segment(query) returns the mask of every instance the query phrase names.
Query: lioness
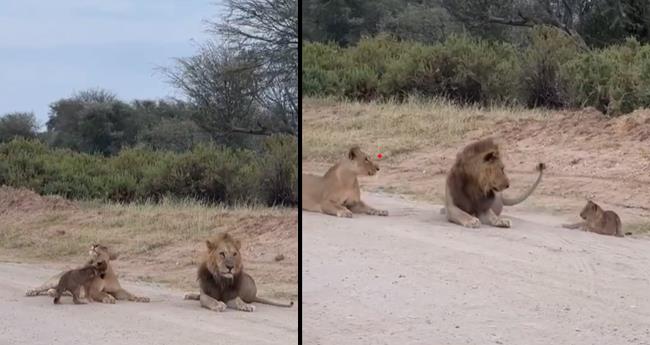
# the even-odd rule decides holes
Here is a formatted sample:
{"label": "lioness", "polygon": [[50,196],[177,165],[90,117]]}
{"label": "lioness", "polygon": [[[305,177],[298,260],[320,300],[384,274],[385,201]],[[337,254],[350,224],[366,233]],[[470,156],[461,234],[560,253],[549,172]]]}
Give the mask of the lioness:
{"label": "lioness", "polygon": [[[149,302],[149,297],[139,297],[132,294],[122,288],[115,273],[109,261],[117,259],[117,254],[110,252],[107,247],[99,244],[95,244],[91,246],[89,253],[90,258],[85,265],[92,265],[101,262],[106,262],[107,265],[104,278],[98,277],[94,277],[86,294],[86,298],[91,298],[96,301],[104,303],[115,303],[116,300],[126,300],[138,302]],[[63,271],[50,279],[40,287],[28,290],[25,296],[35,296],[45,294],[53,296],[60,277],[65,273]]]}
{"label": "lioness", "polygon": [[255,283],[251,276],[244,272],[240,251],[241,242],[227,233],[218,234],[213,240],[206,240],[207,252],[198,269],[198,278],[200,289],[200,294],[186,294],[184,299],[199,300],[202,307],[215,311],[223,311],[228,307],[243,311],[251,312],[255,310],[255,305],[249,304],[254,302],[289,308],[293,305],[293,301],[284,304],[257,297],[257,291]]}
{"label": "lioness", "polygon": [[573,224],[562,224],[563,227],[571,229],[576,229],[580,228],[585,231],[593,232],[598,234],[615,236],[620,237],[624,237],[624,234],[622,230],[622,224],[619,216],[615,212],[608,210],[604,210],[594,202],[589,199],[580,213],[580,216],[584,221]]}
{"label": "lioness", "polygon": [[499,147],[492,138],[488,138],[467,145],[457,156],[454,164],[447,175],[445,193],[445,212],[449,221],[467,227],[479,227],[481,223],[499,227],[511,227],[511,220],[499,217],[504,205],[510,206],[521,202],[531,195],[541,180],[543,171],[546,166],[542,163],[538,164],[537,168],[539,175],[535,183],[522,196],[515,198],[507,198],[500,193],[509,187],[509,180],[504,170],[504,165],[500,157]]}
{"label": "lioness", "polygon": [[78,269],[69,270],[62,275],[57,286],[56,285],[53,303],[57,305],[63,292],[68,291],[72,294],[74,304],[83,304],[85,303],[80,301],[80,293],[83,287],[87,297],[93,278],[97,277],[104,278],[107,265],[105,261],[103,261],[94,265],[88,265]]}
{"label": "lioness", "polygon": [[357,145],[349,150],[347,157],[329,169],[322,177],[309,174],[302,174],[302,209],[315,212],[319,212],[340,217],[352,217],[353,213],[363,213],[371,215],[387,216],[389,211],[374,209],[360,200],[360,189],[357,177],[366,175],[371,176],[375,175],[379,168]]}

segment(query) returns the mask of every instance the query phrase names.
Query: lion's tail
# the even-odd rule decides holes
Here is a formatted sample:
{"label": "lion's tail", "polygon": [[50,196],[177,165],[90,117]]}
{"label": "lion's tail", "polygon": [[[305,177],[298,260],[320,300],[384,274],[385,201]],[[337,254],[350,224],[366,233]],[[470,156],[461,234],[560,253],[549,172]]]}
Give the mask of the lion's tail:
{"label": "lion's tail", "polygon": [[259,297],[255,297],[255,298],[253,302],[255,302],[269,305],[281,307],[286,307],[288,308],[293,306],[294,304],[293,300],[288,303],[282,303],[276,302],[266,299]]}
{"label": "lion's tail", "polygon": [[501,195],[502,202],[504,206],[512,206],[521,203],[531,195],[537,187],[541,181],[543,173],[545,166],[543,163],[540,163],[537,168],[539,172],[537,179],[534,183],[526,192],[519,196],[514,198],[510,198],[506,197],[502,192]]}

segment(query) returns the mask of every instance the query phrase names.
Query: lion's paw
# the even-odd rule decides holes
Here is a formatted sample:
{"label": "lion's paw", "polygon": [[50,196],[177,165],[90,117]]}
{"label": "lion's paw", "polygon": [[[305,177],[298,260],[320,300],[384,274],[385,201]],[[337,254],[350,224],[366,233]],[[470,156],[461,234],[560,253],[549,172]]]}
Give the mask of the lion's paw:
{"label": "lion's paw", "polygon": [[53,289],[48,289],[47,291],[47,295],[50,297],[54,298],[56,294],[56,289],[52,288]]}
{"label": "lion's paw", "polygon": [[238,305],[238,309],[241,311],[250,312],[254,312],[255,310],[255,306],[251,304],[244,303],[240,303],[242,304]]}
{"label": "lion's paw", "polygon": [[337,211],[337,217],[353,218],[353,213],[349,210],[345,209],[346,210],[341,210]]}
{"label": "lion's paw", "polygon": [[116,299],[112,296],[111,295],[107,295],[102,298],[101,302],[107,304],[114,304],[116,303]]}
{"label": "lion's paw", "polygon": [[134,299],[135,302],[148,303],[150,302],[150,298],[146,297],[136,296]]}
{"label": "lion's paw", "polygon": [[506,218],[499,218],[494,224],[496,227],[509,228],[511,227],[511,220]]}
{"label": "lion's paw", "polygon": [[220,312],[222,312],[226,310],[227,309],[227,305],[223,302],[219,301],[216,301],[215,303],[208,306],[206,307],[209,309],[213,311]]}
{"label": "lion's paw", "polygon": [[378,210],[374,209],[370,211],[369,214],[379,216],[388,216],[388,214],[389,214],[387,210]]}
{"label": "lion's paw", "polygon": [[184,300],[198,300],[200,299],[200,295],[196,293],[188,293],[184,295]]}
{"label": "lion's paw", "polygon": [[464,221],[462,225],[465,227],[472,228],[479,228],[481,225],[481,223],[479,219],[475,217],[472,217],[472,218],[465,221]]}
{"label": "lion's paw", "polygon": [[30,297],[37,296],[41,293],[41,290],[33,289],[31,289],[26,291],[25,296],[26,296]]}

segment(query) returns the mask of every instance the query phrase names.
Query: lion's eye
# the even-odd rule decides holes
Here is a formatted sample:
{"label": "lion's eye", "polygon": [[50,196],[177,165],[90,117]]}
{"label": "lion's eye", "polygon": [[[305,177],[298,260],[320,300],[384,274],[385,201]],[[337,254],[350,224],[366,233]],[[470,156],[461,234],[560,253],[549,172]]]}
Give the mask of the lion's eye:
{"label": "lion's eye", "polygon": [[236,251],[233,255],[233,256],[237,256],[237,252]]}
{"label": "lion's eye", "polygon": [[225,258],[225,253],[223,252],[218,253],[223,257]]}

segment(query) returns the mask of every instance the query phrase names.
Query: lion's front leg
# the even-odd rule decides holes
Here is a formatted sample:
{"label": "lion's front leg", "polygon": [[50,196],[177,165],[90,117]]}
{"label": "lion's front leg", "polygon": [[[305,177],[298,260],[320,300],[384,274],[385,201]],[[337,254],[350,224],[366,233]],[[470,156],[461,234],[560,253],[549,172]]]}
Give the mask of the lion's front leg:
{"label": "lion's front leg", "polygon": [[95,301],[107,304],[114,304],[116,300],[113,296],[107,293],[102,291],[98,291],[98,290],[91,287],[89,291],[87,291],[87,295],[86,297],[87,299],[91,299]]}
{"label": "lion's front leg", "polygon": [[120,289],[113,292],[109,292],[118,300],[126,300],[130,301],[147,303],[151,300],[147,297],[142,297],[134,295],[123,289]]}
{"label": "lion's front leg", "polygon": [[200,293],[200,302],[201,306],[207,309],[209,309],[213,311],[221,312],[226,310],[227,306],[226,304],[209,296],[204,293]]}
{"label": "lion's front leg", "polygon": [[338,217],[342,217],[351,218],[353,215],[351,211],[345,207],[343,206],[330,201],[324,201],[321,205],[321,209],[323,213],[336,216]]}
{"label": "lion's front leg", "polygon": [[369,206],[362,201],[359,201],[352,203],[349,205],[349,209],[354,213],[364,213],[370,215],[384,216],[388,216],[388,211],[375,209]]}
{"label": "lion's front leg", "polygon": [[255,306],[251,304],[245,303],[240,297],[236,297],[226,303],[228,307],[238,310],[247,312],[251,312],[255,311]]}
{"label": "lion's front leg", "polygon": [[481,223],[497,227],[510,228],[511,226],[511,220],[509,219],[500,217],[496,215],[492,209],[488,209],[487,211],[479,216]]}

